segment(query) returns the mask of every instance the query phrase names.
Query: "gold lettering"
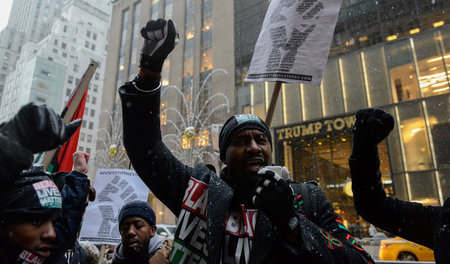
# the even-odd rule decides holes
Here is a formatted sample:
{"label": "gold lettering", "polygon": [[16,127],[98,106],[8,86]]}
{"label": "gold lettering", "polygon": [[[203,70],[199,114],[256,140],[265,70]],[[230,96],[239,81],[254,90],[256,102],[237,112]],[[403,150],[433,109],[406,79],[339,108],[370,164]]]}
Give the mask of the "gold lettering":
{"label": "gold lettering", "polygon": [[331,132],[333,129],[332,130],[332,125],[333,121],[331,120],[326,120],[325,119],[324,124],[327,125],[327,132]]}
{"label": "gold lettering", "polygon": [[341,130],[345,127],[345,123],[343,119],[341,118],[336,118],[334,121],[334,129],[337,130]]}
{"label": "gold lettering", "polygon": [[354,116],[347,116],[349,117],[344,117],[344,118],[347,128],[352,128],[355,123],[356,119],[356,117]]}
{"label": "gold lettering", "polygon": [[296,136],[296,138],[300,136],[301,134],[301,127],[299,126],[295,126],[294,128],[293,126],[293,132],[295,138]]}
{"label": "gold lettering", "polygon": [[286,140],[288,138],[293,138],[292,132],[292,128],[286,128],[285,131],[285,136]]}
{"label": "gold lettering", "polygon": [[314,127],[312,123],[310,125],[309,123],[307,127],[304,125],[302,125],[303,133],[302,131],[302,136],[311,135],[314,133]]}
{"label": "gold lettering", "polygon": [[281,133],[283,133],[285,129],[278,129],[277,131],[278,135],[278,139],[281,140],[283,140],[283,134]]}
{"label": "gold lettering", "polygon": [[320,122],[315,122],[314,124],[315,132],[313,133],[317,134],[321,131],[320,130],[323,126],[324,125]]}

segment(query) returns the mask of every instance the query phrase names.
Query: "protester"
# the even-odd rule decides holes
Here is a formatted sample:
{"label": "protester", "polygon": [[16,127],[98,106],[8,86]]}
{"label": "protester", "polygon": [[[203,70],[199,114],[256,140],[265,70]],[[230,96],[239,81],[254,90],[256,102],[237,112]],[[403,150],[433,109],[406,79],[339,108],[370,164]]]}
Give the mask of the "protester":
{"label": "protester", "polygon": [[174,157],[162,142],[160,127],[160,72],[165,59],[173,49],[177,41],[177,33],[173,20],[160,20],[147,22],[147,26],[140,31],[145,40],[141,55],[140,72],[134,81],[126,84],[119,89],[123,107],[124,140],[126,149],[135,170],[152,191],[178,218],[178,225],[170,258],[171,263],[344,263],[373,263],[371,257],[358,245],[334,212],[332,205],[324,196],[323,190],[314,184],[290,183],[284,180],[275,172],[264,167],[271,164],[271,136],[269,128],[261,119],[252,115],[237,115],[232,117],[225,123],[219,136],[220,158],[227,166],[220,174],[220,178],[206,164],[198,164],[194,169],[184,165]]}
{"label": "protester", "polygon": [[[84,249],[77,240],[72,248],[66,251],[62,258],[56,264],[87,264],[87,255]],[[82,174],[86,177],[88,170],[88,163],[90,154],[82,151],[76,151],[73,155],[73,173],[78,173]],[[66,182],[66,177],[71,173],[67,172],[57,172],[52,174],[52,177],[59,190],[62,190]],[[90,185],[84,207],[86,208],[90,201],[94,201],[96,193],[94,188]],[[78,229],[77,238],[79,235],[79,231]],[[65,202],[63,198],[63,204]]]}
{"label": "protester", "polygon": [[33,153],[37,153],[53,149],[68,140],[77,129],[81,123],[80,119],[66,125],[62,119],[50,108],[44,105],[38,105],[31,103],[22,107],[16,115],[8,122],[0,124],[0,188],[13,184],[19,176],[21,171],[30,167],[33,159]]}
{"label": "protester", "polygon": [[380,164],[377,145],[388,136],[394,127],[394,120],[392,116],[380,109],[372,108],[360,109],[356,114],[356,120],[353,130],[353,149],[349,161],[351,173],[355,206],[358,213],[367,221],[393,234],[428,247],[434,250],[436,263],[450,263],[450,199],[446,200],[443,207],[439,206],[425,206],[419,203],[404,201],[386,196],[381,179]]}
{"label": "protester", "polygon": [[[122,238],[121,242],[115,249],[112,261],[113,264],[149,264],[154,257],[161,258],[161,253],[162,242],[156,232],[156,218],[153,209],[145,202],[136,200],[126,203],[121,209],[118,216],[120,234]],[[157,263],[168,263],[167,259],[168,253],[167,251],[166,255],[162,257],[165,262],[154,262]]]}
{"label": "protester", "polygon": [[[53,263],[52,258],[59,259],[67,248],[72,247],[76,237],[76,231],[79,227],[89,184],[89,179],[70,174],[68,183],[63,189],[61,193],[50,178],[48,173],[38,170],[21,171],[28,168],[32,159],[32,154],[52,149],[63,143],[74,133],[81,123],[80,119],[67,125],[63,121],[54,111],[47,107],[30,104],[21,108],[17,115],[10,121],[0,126],[0,181],[1,185],[0,200],[0,263]],[[18,152],[25,155],[16,156]],[[8,144],[8,149],[3,148]]]}

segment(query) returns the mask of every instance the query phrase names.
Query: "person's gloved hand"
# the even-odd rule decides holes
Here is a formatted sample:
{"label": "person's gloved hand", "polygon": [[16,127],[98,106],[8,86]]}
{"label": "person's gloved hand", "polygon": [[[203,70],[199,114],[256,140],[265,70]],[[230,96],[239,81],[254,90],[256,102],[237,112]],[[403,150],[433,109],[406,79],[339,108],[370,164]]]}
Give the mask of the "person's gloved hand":
{"label": "person's gloved hand", "polygon": [[354,125],[352,129],[353,135],[353,148],[352,157],[364,155],[368,152],[372,152],[377,151],[377,146],[381,141],[387,137],[394,127],[394,120],[392,116],[381,109],[375,108],[366,108],[359,110],[356,114],[356,120]]}
{"label": "person's gloved hand", "polygon": [[444,203],[440,217],[436,226],[434,241],[434,246],[436,261],[436,263],[450,263],[450,197]]}
{"label": "person's gloved hand", "polygon": [[147,23],[146,26],[141,29],[141,34],[144,39],[144,44],[141,53],[140,68],[146,69],[156,73],[160,73],[162,69],[164,61],[177,44],[179,39],[176,26],[173,20],[165,20],[161,18],[157,20],[152,20]]}
{"label": "person's gloved hand", "polygon": [[26,169],[30,168],[33,160],[33,155],[30,151],[19,144],[19,143],[14,141],[0,133],[0,194],[3,189],[7,189],[20,177],[20,172]]}
{"label": "person's gloved hand", "polygon": [[13,119],[3,125],[0,130],[4,135],[20,144],[20,145],[34,153],[37,153],[53,149],[68,140],[75,132],[81,124],[81,119],[76,120],[66,125],[59,115],[55,113],[52,109],[44,105],[38,105],[31,103],[22,107]]}
{"label": "person's gloved hand", "polygon": [[261,168],[258,172],[259,177],[256,184],[255,194],[253,198],[253,202],[257,208],[261,209],[269,218],[272,224],[276,226],[281,224],[285,224],[295,213],[293,203],[294,205],[294,197],[293,190],[290,185],[275,172],[266,168]]}

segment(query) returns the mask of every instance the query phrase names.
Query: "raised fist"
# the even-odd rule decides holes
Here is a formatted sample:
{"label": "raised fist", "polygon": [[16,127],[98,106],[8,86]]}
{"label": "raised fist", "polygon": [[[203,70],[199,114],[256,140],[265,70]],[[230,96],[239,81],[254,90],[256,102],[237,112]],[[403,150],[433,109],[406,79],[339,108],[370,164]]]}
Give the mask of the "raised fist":
{"label": "raised fist", "polygon": [[386,138],[393,129],[394,127],[394,120],[392,116],[381,109],[375,108],[366,108],[359,110],[356,114],[356,121],[354,126],[352,130],[354,137],[354,144],[372,145],[376,145]]}
{"label": "raised fist", "polygon": [[258,172],[259,177],[256,184],[255,194],[253,198],[253,203],[267,215],[271,221],[273,225],[277,225],[283,222],[293,215],[294,207],[293,208],[294,198],[293,190],[291,187],[278,173],[266,168],[261,168]]}
{"label": "raised fist", "polygon": [[161,18],[154,20],[149,21],[145,27],[141,29],[141,34],[144,39],[144,44],[141,53],[140,67],[157,73],[161,72],[164,61],[177,44],[179,39],[176,26],[173,20],[165,20]]}
{"label": "raised fist", "polygon": [[38,105],[31,103],[22,107],[13,119],[3,125],[0,130],[7,137],[19,143],[19,144],[33,153],[37,153],[53,149],[64,143],[66,141],[72,136],[81,124],[81,119],[76,120],[66,125],[59,115],[55,113],[52,109],[44,105]]}

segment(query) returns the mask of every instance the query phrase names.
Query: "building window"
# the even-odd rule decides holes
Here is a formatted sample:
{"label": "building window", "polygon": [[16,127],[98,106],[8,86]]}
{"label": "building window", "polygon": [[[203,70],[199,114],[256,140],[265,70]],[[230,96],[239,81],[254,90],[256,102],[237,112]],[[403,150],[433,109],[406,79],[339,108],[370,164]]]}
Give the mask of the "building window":
{"label": "building window", "polygon": [[91,35],[91,31],[87,30],[86,35],[88,37],[92,36]]}
{"label": "building window", "polygon": [[95,33],[93,33],[93,40],[97,40],[97,34]]}
{"label": "building window", "polygon": [[74,72],[78,72],[79,68],[80,67],[76,64],[74,64],[73,69]]}
{"label": "building window", "polygon": [[96,110],[92,109],[90,111],[90,116],[93,117],[95,116],[95,111]]}
{"label": "building window", "polygon": [[87,142],[90,143],[92,142],[92,135],[89,135],[88,133],[87,138]]}
{"label": "building window", "polygon": [[61,48],[66,49],[67,45],[66,43],[62,42],[61,47]]}
{"label": "building window", "polygon": [[44,98],[37,96],[36,99],[37,102],[44,104],[46,103],[46,100]]}
{"label": "building window", "polygon": [[93,128],[93,124],[94,126],[93,122],[89,122],[89,124],[88,128],[92,130]]}
{"label": "building window", "polygon": [[94,51],[95,51],[96,46],[94,45],[96,44],[91,44],[91,50]]}
{"label": "building window", "polygon": [[67,25],[64,25],[63,30],[63,32],[67,32]]}
{"label": "building window", "polygon": [[67,58],[67,53],[63,52],[62,55],[63,58]]}
{"label": "building window", "polygon": [[92,97],[91,103],[95,105],[96,103],[96,97]]}
{"label": "building window", "polygon": [[68,78],[67,82],[70,84],[74,83],[73,82],[73,76],[68,76]]}
{"label": "building window", "polygon": [[89,48],[90,43],[87,41],[85,41],[85,48]]}
{"label": "building window", "polygon": [[406,39],[401,41],[387,45],[386,46],[387,63],[390,76],[391,87],[393,88],[394,102],[399,102],[413,100],[419,98],[419,88],[416,71],[413,63],[414,59],[411,46],[409,39]]}
{"label": "building window", "polygon": [[7,71],[8,69],[8,64],[7,63],[3,63],[2,66],[2,70]]}
{"label": "building window", "polygon": [[95,76],[95,80],[99,80],[99,73],[96,72],[94,76]]}
{"label": "building window", "polygon": [[71,89],[67,88],[66,91],[66,96],[70,96],[71,94]]}

